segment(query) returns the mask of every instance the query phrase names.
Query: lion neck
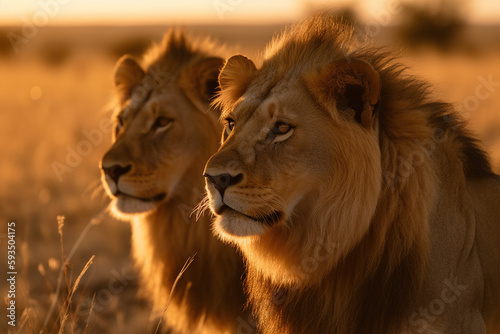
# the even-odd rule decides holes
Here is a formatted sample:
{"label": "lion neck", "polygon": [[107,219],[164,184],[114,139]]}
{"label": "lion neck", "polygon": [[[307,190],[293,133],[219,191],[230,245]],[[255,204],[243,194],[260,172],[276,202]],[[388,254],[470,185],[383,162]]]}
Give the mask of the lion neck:
{"label": "lion neck", "polygon": [[[183,182],[184,190],[177,192],[182,196],[176,196],[164,203],[149,215],[135,218],[132,222],[132,241],[133,255],[143,278],[144,289],[147,294],[154,297],[154,310],[159,314],[168,306],[166,321],[169,326],[169,319],[173,319],[174,325],[183,324],[188,327],[176,329],[182,332],[205,333],[203,328],[222,328],[232,325],[238,316],[243,300],[240,282],[242,271],[242,261],[235,251],[212,236],[210,215],[204,215],[197,220],[191,213],[203,194],[203,180],[199,171],[194,171],[186,176],[190,182]],[[174,283],[185,264],[190,258],[194,259],[179,279],[169,305],[169,298]],[[223,262],[225,267],[220,269]]]}
{"label": "lion neck", "polygon": [[[211,242],[202,237],[206,235],[204,228],[208,231],[209,217],[202,217],[197,223],[190,216],[194,200],[193,195],[180,198],[169,199],[150,214],[134,218],[132,222],[132,239],[133,255],[146,281],[150,285],[149,290],[154,290],[156,295],[164,296],[155,308],[166,304],[167,298],[170,292],[165,289],[171,287],[186,261],[201,249],[210,247],[204,243]],[[200,243],[193,242],[200,238]],[[152,274],[154,278],[150,279]]]}
{"label": "lion neck", "polygon": [[[247,260],[248,271],[247,286],[251,293],[249,302],[260,317],[261,329],[264,334],[281,333],[285,334],[306,333],[393,333],[406,318],[405,306],[413,304],[418,296],[422,283],[426,261],[426,240],[417,240],[421,235],[405,235],[404,228],[398,228],[400,220],[408,219],[407,214],[389,222],[382,216],[384,201],[380,200],[380,208],[373,220],[370,230],[356,247],[334,266],[324,273],[321,258],[309,258],[302,262],[303,265],[314,265],[311,261],[316,261],[315,268],[319,268],[320,277],[314,277],[318,273],[302,267],[303,281],[290,284],[282,284],[263,274],[257,267]],[[324,245],[322,254],[327,254],[330,250]],[[399,242],[409,245],[402,250]],[[302,222],[312,223],[311,217]],[[397,216],[403,213],[393,213]],[[423,212],[419,217],[424,217]]]}

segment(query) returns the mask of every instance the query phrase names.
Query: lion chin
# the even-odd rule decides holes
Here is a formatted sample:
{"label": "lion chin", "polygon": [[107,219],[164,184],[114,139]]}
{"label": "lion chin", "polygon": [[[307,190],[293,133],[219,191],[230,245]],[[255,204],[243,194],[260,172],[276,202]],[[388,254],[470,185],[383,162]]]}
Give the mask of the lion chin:
{"label": "lion chin", "polygon": [[161,194],[161,199],[157,195],[158,199],[154,200],[147,200],[135,198],[127,195],[121,194],[113,199],[110,205],[110,209],[113,216],[118,219],[130,221],[133,217],[142,216],[146,216],[151,214],[155,212],[158,207],[163,203],[163,199],[166,197],[165,194]]}
{"label": "lion chin", "polygon": [[220,236],[222,238],[226,240],[230,240],[235,237],[256,237],[265,233],[269,227],[261,222],[251,218],[232,209],[225,209],[223,215],[217,216],[215,227],[216,231]]}

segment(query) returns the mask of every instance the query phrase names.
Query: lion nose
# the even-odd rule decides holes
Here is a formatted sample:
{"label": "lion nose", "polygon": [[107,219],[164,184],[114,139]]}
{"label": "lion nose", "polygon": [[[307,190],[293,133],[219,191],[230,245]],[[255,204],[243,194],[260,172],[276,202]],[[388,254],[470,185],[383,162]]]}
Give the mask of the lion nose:
{"label": "lion nose", "polygon": [[121,165],[116,164],[111,166],[110,167],[102,166],[102,168],[105,174],[111,178],[115,183],[117,183],[119,178],[130,171],[132,166],[130,164],[125,166],[121,166]]}
{"label": "lion nose", "polygon": [[228,186],[234,185],[240,182],[243,178],[243,174],[239,174],[235,176],[231,176],[231,175],[227,173],[221,174],[214,176],[213,176],[206,173],[204,175],[208,182],[214,185],[221,195],[223,198],[225,190],[226,190]]}

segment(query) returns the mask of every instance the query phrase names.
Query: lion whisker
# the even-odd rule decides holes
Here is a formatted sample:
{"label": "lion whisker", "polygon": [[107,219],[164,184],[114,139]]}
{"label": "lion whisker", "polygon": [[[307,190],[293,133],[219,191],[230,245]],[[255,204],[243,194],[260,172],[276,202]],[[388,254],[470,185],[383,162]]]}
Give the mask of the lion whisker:
{"label": "lion whisker", "polygon": [[194,208],[190,216],[195,213],[196,213],[196,220],[197,222],[202,215],[203,217],[204,212],[209,209],[210,205],[208,194],[205,193],[204,197],[202,199]]}
{"label": "lion whisker", "polygon": [[89,196],[91,200],[100,199],[98,200],[103,201],[105,197],[106,196],[104,187],[100,179],[97,179],[90,183],[86,188],[83,193],[83,196]]}

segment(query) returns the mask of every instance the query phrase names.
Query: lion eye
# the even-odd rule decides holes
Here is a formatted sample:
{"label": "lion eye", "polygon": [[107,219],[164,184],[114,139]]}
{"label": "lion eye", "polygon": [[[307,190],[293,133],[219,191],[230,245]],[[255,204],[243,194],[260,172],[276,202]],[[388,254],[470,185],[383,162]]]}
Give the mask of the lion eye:
{"label": "lion eye", "polygon": [[226,127],[226,132],[228,136],[232,131],[236,123],[233,119],[229,118],[227,118],[225,119]]}
{"label": "lion eye", "polygon": [[170,124],[171,126],[173,120],[169,118],[161,116],[157,118],[151,127],[151,130],[156,132],[163,131],[170,127]]}
{"label": "lion eye", "polygon": [[293,127],[289,124],[282,122],[277,122],[271,130],[272,133],[274,137],[274,142],[280,142],[285,140],[289,138],[293,133]]}
{"label": "lion eye", "polygon": [[288,133],[291,129],[292,128],[291,125],[281,122],[277,122],[271,130],[274,134],[279,135]]}
{"label": "lion eye", "polygon": [[124,118],[122,116],[118,116],[117,119],[119,126],[121,126],[121,128],[124,124]]}
{"label": "lion eye", "polygon": [[123,127],[124,125],[124,118],[122,116],[118,116],[117,119],[117,124],[115,128],[115,135],[119,135],[118,134]]}

